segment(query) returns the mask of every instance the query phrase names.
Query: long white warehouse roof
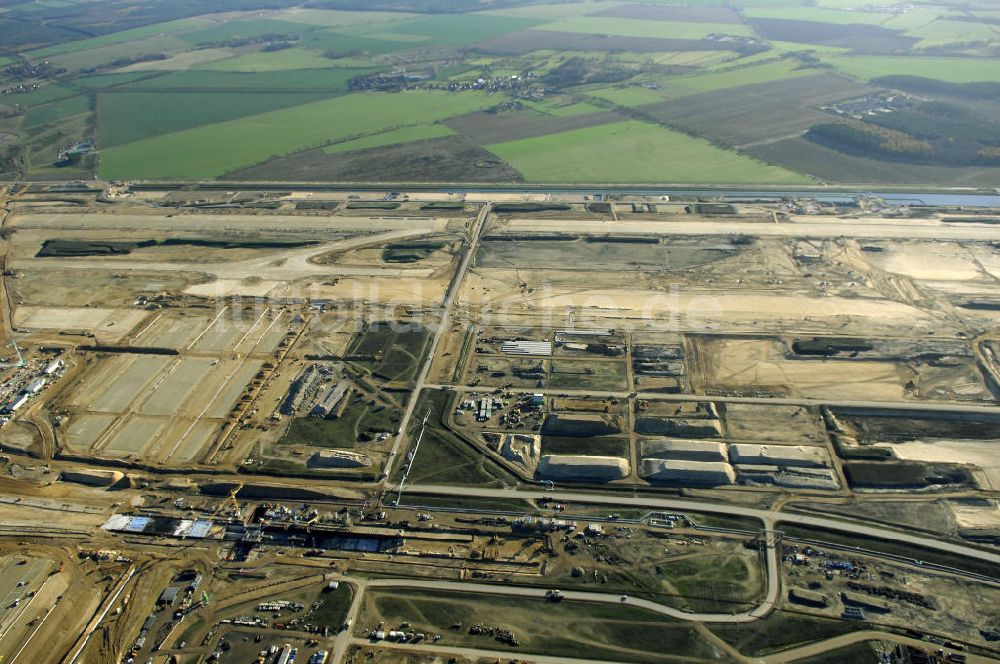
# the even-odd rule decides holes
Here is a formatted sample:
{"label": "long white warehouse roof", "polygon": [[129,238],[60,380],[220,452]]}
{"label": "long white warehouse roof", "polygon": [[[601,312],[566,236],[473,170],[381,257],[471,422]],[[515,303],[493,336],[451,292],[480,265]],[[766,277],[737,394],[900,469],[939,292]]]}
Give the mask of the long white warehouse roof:
{"label": "long white warehouse roof", "polygon": [[548,356],[552,354],[552,343],[548,341],[510,341],[502,343],[501,350],[505,354],[524,355],[541,355]]}

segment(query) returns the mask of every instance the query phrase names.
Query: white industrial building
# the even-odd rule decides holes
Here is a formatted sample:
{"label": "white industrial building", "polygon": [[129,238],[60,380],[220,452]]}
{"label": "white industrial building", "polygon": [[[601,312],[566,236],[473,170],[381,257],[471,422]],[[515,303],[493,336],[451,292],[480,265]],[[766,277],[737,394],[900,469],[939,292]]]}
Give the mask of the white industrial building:
{"label": "white industrial building", "polygon": [[492,398],[487,397],[480,400],[477,412],[477,421],[482,422],[488,422],[492,417],[494,404]]}
{"label": "white industrial building", "polygon": [[731,463],[743,465],[768,465],[782,467],[821,467],[830,465],[828,456],[824,449],[817,447],[786,445],[733,443],[729,445],[729,455]]}
{"label": "white industrial building", "polygon": [[533,355],[550,356],[552,353],[552,343],[549,341],[508,341],[501,344],[501,352],[513,355]]}
{"label": "white industrial building", "polygon": [[44,373],[45,375],[50,376],[56,373],[62,369],[64,365],[63,361],[58,358],[54,360],[45,368]]}
{"label": "white industrial building", "polygon": [[692,439],[650,439],[640,441],[641,456],[667,459],[712,462],[725,462],[728,458],[727,449],[724,443],[716,441]]}
{"label": "white industrial building", "polygon": [[715,486],[733,484],[736,479],[736,474],[732,466],[728,463],[715,461],[697,461],[662,459],[643,459],[641,475],[650,482],[666,482],[682,484],[694,484]]}
{"label": "white industrial building", "polygon": [[541,457],[537,470],[537,476],[543,479],[579,481],[593,480],[604,481],[623,479],[629,475],[630,469],[628,460],[620,457],[606,456],[560,455],[546,455]]}
{"label": "white industrial building", "polygon": [[28,402],[30,395],[26,394],[21,394],[16,398],[9,402],[4,406],[4,410],[9,413],[12,413],[18,410]]}
{"label": "white industrial building", "polygon": [[26,394],[36,394],[42,390],[46,385],[46,380],[41,377],[32,380],[22,391]]}
{"label": "white industrial building", "polygon": [[317,417],[328,417],[331,413],[335,412],[338,405],[347,393],[351,385],[349,381],[342,380],[329,390],[325,396],[320,401],[312,410],[310,415]]}

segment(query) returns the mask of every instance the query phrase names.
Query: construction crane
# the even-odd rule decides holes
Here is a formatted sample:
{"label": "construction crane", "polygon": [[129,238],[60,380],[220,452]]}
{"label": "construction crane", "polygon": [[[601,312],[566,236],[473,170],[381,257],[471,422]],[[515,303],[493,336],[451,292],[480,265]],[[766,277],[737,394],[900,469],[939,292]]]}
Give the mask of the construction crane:
{"label": "construction crane", "polygon": [[241,491],[244,485],[241,482],[229,492],[227,497],[214,511],[211,516],[215,518],[222,509],[228,505],[231,505],[234,511],[236,518],[242,520],[242,511],[236,498],[237,494]]}
{"label": "construction crane", "polygon": [[311,517],[307,522],[306,520],[305,526],[306,532],[310,532],[310,527],[314,524],[319,521],[321,517],[321,513],[317,510],[315,515]]}
{"label": "construction crane", "polygon": [[[17,367],[23,367],[26,363],[21,351],[17,345],[15,340],[11,339],[11,344],[13,347],[18,359],[16,363],[7,362],[0,364],[0,368]],[[0,663],[2,663],[1,659]]]}

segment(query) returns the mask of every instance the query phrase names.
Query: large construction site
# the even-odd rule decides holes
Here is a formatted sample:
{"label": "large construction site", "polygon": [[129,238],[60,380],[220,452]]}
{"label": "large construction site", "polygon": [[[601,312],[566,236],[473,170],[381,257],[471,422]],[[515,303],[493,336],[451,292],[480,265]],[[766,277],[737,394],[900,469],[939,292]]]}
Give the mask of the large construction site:
{"label": "large construction site", "polygon": [[930,206],[917,196],[744,192],[348,191],[344,189],[95,184],[10,186],[4,195],[0,447],[0,660],[5,664],[435,662],[925,662],[1000,662],[1000,310],[1000,206],[989,195]]}

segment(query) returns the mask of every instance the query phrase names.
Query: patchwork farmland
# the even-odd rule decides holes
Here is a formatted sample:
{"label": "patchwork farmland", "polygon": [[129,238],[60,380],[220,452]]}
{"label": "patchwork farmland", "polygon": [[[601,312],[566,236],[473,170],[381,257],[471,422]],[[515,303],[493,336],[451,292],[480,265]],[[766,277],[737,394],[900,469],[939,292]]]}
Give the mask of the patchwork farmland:
{"label": "patchwork farmland", "polygon": [[[699,154],[721,167],[722,181],[748,184],[768,181],[828,183],[917,182],[980,184],[995,181],[1000,165],[994,161],[992,135],[969,147],[972,156],[960,164],[950,152],[893,151],[891,140],[925,140],[916,129],[888,139],[863,116],[835,115],[829,105],[869,97],[909,93],[894,76],[916,72],[936,90],[927,100],[987,121],[995,108],[980,101],[996,95],[981,86],[997,80],[999,35],[991,11],[942,6],[850,8],[831,0],[803,8],[796,0],[758,0],[721,7],[601,0],[566,5],[541,1],[486,5],[431,17],[404,2],[405,11],[275,7],[232,15],[162,10],[122,22],[83,8],[77,14],[12,7],[4,20],[38,21],[38,30],[24,32],[17,56],[43,66],[1,70],[0,170],[45,179],[113,178],[118,179],[296,179],[325,181],[612,182],[632,178],[647,182],[709,183],[711,170],[673,168],[660,152],[677,146],[679,133],[704,141]],[[564,137],[594,137],[597,150],[616,155],[605,168],[590,153],[558,155]],[[619,118],[646,124],[638,133],[613,129]],[[823,124],[846,124],[833,141]],[[554,154],[555,165],[539,161],[535,154]],[[653,149],[636,150],[637,134]],[[944,129],[941,142],[961,138]],[[586,108],[569,116],[559,109]]]}

